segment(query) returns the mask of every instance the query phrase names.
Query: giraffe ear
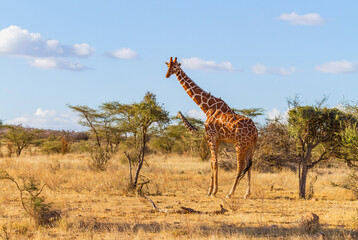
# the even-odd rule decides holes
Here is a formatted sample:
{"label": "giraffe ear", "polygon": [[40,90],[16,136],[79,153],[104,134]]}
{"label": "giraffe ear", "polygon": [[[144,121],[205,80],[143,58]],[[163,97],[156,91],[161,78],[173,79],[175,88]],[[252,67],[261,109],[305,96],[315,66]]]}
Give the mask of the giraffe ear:
{"label": "giraffe ear", "polygon": [[167,62],[164,63],[168,66],[169,66],[169,63]]}
{"label": "giraffe ear", "polygon": [[178,63],[178,66],[181,66],[181,63]]}

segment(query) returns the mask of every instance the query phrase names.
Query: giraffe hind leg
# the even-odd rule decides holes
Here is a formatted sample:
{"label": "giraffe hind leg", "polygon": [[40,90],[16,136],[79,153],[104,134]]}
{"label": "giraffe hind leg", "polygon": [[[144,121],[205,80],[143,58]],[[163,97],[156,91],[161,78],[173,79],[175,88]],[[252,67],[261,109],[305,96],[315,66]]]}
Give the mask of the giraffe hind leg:
{"label": "giraffe hind leg", "polygon": [[[245,192],[244,199],[245,199],[249,197],[251,193],[251,165],[247,171],[248,180],[247,185],[248,183],[247,187],[246,194]],[[250,158],[250,160],[252,166],[252,161]]]}
{"label": "giraffe hind leg", "polygon": [[244,199],[248,198],[250,196],[251,192],[251,169],[253,156],[255,149],[256,142],[255,140],[253,144],[252,144],[248,153],[249,153],[248,160],[249,161],[248,164],[250,164],[249,168],[247,172],[248,179],[247,184],[247,188],[246,192],[244,196]]}
{"label": "giraffe hind leg", "polygon": [[236,187],[241,180],[250,169],[250,168],[252,165],[252,160],[251,158],[247,159],[247,155],[246,157],[247,151],[241,152],[239,149],[237,154],[238,156],[238,168],[236,176],[234,182],[230,191],[226,198],[229,198],[234,194]]}

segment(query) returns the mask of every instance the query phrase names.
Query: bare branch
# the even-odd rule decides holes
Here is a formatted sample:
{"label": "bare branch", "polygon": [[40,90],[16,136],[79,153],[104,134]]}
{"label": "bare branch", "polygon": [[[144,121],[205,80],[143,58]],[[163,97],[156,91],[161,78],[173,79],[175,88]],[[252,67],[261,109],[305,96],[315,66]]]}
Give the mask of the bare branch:
{"label": "bare branch", "polygon": [[311,169],[312,168],[317,164],[323,160],[324,160],[328,159],[331,154],[327,154],[329,155],[325,157],[325,156],[327,153],[327,151],[324,151],[318,159],[318,160],[315,161],[308,165],[307,166],[308,169]]}

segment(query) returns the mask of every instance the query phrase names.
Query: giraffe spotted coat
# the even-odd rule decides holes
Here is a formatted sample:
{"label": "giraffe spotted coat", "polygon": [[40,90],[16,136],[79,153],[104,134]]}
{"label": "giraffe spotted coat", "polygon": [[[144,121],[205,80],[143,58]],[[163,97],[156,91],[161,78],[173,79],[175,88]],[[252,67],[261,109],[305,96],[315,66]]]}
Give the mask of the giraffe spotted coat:
{"label": "giraffe spotted coat", "polygon": [[215,196],[218,190],[218,159],[217,157],[219,144],[222,142],[234,143],[237,155],[237,172],[231,189],[227,197],[229,197],[233,194],[238,183],[244,176],[247,171],[248,175],[248,187],[245,196],[246,198],[250,193],[250,182],[252,159],[258,135],[257,128],[252,120],[243,116],[236,114],[221,98],[217,98],[200,88],[194,81],[189,78],[181,68],[181,64],[177,62],[177,58],[173,59],[171,58],[169,63],[166,63],[168,70],[166,76],[168,78],[173,74],[175,74],[179,82],[187,93],[202,110],[205,114],[207,118],[205,125],[206,134],[211,153],[211,180],[208,195]]}

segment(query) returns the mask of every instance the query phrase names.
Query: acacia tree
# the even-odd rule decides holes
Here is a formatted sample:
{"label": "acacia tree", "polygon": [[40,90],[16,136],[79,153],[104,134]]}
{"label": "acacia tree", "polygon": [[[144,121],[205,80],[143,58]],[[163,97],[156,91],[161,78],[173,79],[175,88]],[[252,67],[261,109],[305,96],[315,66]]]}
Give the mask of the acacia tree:
{"label": "acacia tree", "polygon": [[[20,125],[15,126],[9,125],[5,126],[7,129],[4,135],[4,137],[8,142],[8,144],[9,148],[13,148],[14,146],[15,150],[16,156],[20,156],[20,155],[24,149],[28,147],[34,139],[35,135],[34,131],[30,129],[26,129]],[[10,152],[9,154],[11,157],[12,149],[9,149]]]}
{"label": "acacia tree", "polygon": [[335,157],[346,162],[348,166],[349,167],[358,169],[358,128],[357,123],[349,123],[344,125],[342,130],[339,134],[339,135],[341,139],[341,143],[338,147],[336,152],[335,150],[334,158]]}
{"label": "acacia tree", "polygon": [[[335,157],[346,162],[349,167],[358,170],[358,125],[355,121],[355,123],[343,123],[344,128],[339,134],[342,140],[337,152],[336,151]],[[344,111],[351,114],[358,119],[358,103],[345,102],[342,105]]]}
{"label": "acacia tree", "polygon": [[[336,152],[335,157],[339,159],[344,161],[350,169],[349,173],[343,181],[339,182],[332,182],[333,186],[344,188],[352,191],[358,199],[358,183],[357,185],[358,179],[358,125],[355,121],[355,123],[344,123],[344,128],[339,134],[341,138],[341,143]],[[347,102],[343,104],[343,109],[344,111],[353,115],[358,119],[358,104],[356,103],[354,104]]]}
{"label": "acacia tree", "polygon": [[233,111],[236,113],[252,119],[253,118],[257,117],[255,116],[260,116],[264,114],[265,110],[262,108],[257,108],[239,109],[233,108]]}
{"label": "acacia tree", "polygon": [[[116,127],[127,133],[128,133],[129,139],[133,139],[131,143],[135,150],[133,154],[124,153],[128,159],[129,165],[129,175],[130,187],[135,190],[139,184],[140,173],[144,163],[147,150],[147,144],[155,124],[158,127],[169,122],[168,112],[157,102],[156,97],[153,93],[147,92],[141,102],[130,104],[121,104],[118,102],[111,102],[103,104],[103,108],[110,112],[116,116]],[[136,164],[136,168],[134,172],[134,177],[132,174],[132,164]]]}
{"label": "acacia tree", "polygon": [[315,106],[301,106],[297,105],[289,110],[288,115],[289,131],[296,140],[297,146],[297,150],[299,154],[298,168],[299,184],[299,197],[305,199],[307,174],[310,168],[311,169],[319,163],[334,155],[341,144],[341,140],[340,133],[344,128],[342,123],[351,123],[355,121],[355,119],[352,114],[346,113],[336,108],[330,108],[322,107],[322,103]]}
{"label": "acacia tree", "polygon": [[100,106],[99,109],[94,109],[84,105],[80,105],[74,106],[68,105],[71,109],[79,114],[81,118],[80,124],[88,128],[94,141],[94,145],[90,147],[91,160],[89,163],[90,168],[101,171],[105,170],[108,163],[112,156],[117,150],[122,134],[121,130],[114,126],[115,122],[115,117],[111,112],[106,109],[104,105]]}

